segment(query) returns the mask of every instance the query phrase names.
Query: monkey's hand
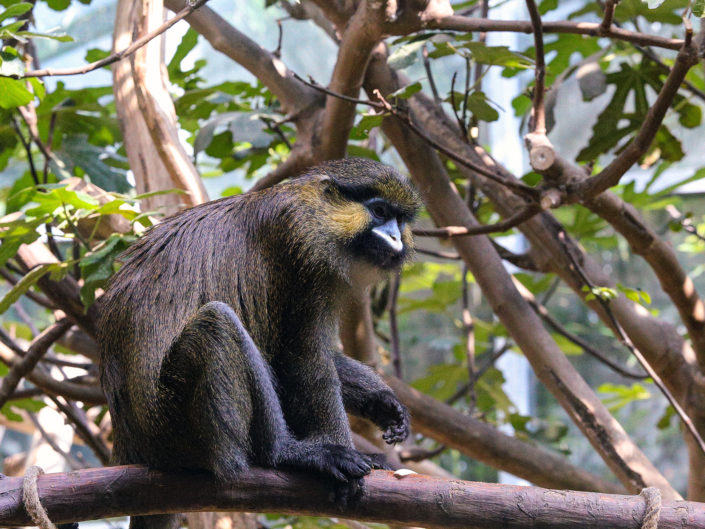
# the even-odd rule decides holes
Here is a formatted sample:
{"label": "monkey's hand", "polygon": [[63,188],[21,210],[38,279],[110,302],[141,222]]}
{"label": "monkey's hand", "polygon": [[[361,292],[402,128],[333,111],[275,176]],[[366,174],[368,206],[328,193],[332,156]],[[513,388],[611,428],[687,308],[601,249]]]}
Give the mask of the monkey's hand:
{"label": "monkey's hand", "polygon": [[408,436],[410,432],[410,422],[408,410],[397,398],[392,391],[385,390],[372,394],[365,416],[371,420],[383,430],[383,439],[389,444],[395,444],[404,441]]}

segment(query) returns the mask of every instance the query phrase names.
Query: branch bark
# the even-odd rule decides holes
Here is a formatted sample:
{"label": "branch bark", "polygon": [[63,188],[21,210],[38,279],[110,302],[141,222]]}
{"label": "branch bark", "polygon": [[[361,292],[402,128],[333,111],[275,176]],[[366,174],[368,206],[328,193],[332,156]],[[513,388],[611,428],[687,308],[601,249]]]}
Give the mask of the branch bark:
{"label": "branch bark", "polygon": [[[625,41],[645,46],[651,46],[674,50],[678,50],[683,46],[684,40],[680,39],[673,39],[626,30],[612,26],[607,32],[601,28],[601,23],[562,21],[549,22],[543,21],[542,28],[544,33],[571,33],[597,37],[607,37]],[[531,21],[495,20],[457,16],[451,16],[429,24],[433,29],[453,30],[463,32],[501,32],[532,33],[533,29]]]}
{"label": "branch bark", "polygon": [[[659,487],[666,498],[681,497],[631,440],[621,426],[609,413],[600,400],[564,356],[529,305],[515,288],[499,257],[486,237],[464,237],[452,239],[453,243],[477,281],[495,313],[530,361],[537,376],[553,394],[628,490],[638,492],[647,485]],[[436,153],[415,138],[397,120],[387,119],[383,122],[383,129],[401,155],[423,197],[429,213],[437,224],[474,226],[477,222],[452,185]],[[398,85],[383,56],[379,56],[369,65],[366,89],[378,88],[385,93],[391,93]]]}
{"label": "branch bark", "polygon": [[546,450],[502,433],[492,426],[462,413],[410,387],[395,377],[387,376],[385,380],[410,411],[414,430],[434,439],[447,446],[453,448],[470,457],[497,469],[505,471],[538,485],[552,488],[621,493],[625,490],[619,485],[606,481],[583,469],[572,465],[566,459]]}
{"label": "branch bark", "polygon": [[[373,471],[365,480],[364,493],[353,504],[342,507],[336,503],[330,482],[299,473],[252,468],[230,484],[219,483],[200,474],[166,473],[131,465],[97,469],[85,469],[69,473],[45,474],[38,478],[39,499],[53,522],[62,523],[118,516],[208,510],[259,511],[331,516],[385,523],[399,523],[426,527],[474,529],[524,529],[527,525],[539,529],[595,529],[607,527],[615,529],[632,529],[644,519],[647,508],[644,497],[561,491],[538,488],[468,482],[415,475],[398,478],[390,471]],[[680,529],[686,525],[694,529],[705,529],[705,504],[664,500],[660,510],[659,529]],[[9,477],[0,481],[0,524],[7,526],[31,525],[30,520],[22,504],[22,478]]]}

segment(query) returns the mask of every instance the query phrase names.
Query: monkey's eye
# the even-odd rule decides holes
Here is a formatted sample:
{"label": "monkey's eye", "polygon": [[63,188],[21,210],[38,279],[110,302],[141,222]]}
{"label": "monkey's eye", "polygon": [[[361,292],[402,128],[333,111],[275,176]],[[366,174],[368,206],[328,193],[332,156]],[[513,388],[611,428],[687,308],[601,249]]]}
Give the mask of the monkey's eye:
{"label": "monkey's eye", "polygon": [[382,203],[376,202],[378,203],[372,203],[367,205],[368,209],[372,215],[374,217],[379,220],[383,220],[387,218],[388,214],[387,213],[387,208]]}

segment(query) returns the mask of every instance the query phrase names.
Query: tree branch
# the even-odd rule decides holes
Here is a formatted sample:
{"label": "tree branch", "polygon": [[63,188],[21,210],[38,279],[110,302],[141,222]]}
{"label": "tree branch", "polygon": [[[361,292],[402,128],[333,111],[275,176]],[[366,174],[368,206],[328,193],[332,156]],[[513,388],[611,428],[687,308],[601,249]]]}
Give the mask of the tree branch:
{"label": "tree branch", "polygon": [[546,135],[546,125],[544,101],[544,92],[545,88],[544,83],[546,70],[543,41],[542,24],[541,18],[538,9],[534,0],[526,0],[526,4],[530,15],[534,39],[534,44],[536,57],[535,74],[535,83],[532,110],[533,108],[532,122],[530,127],[533,133],[541,135]]}
{"label": "tree branch", "polygon": [[522,210],[502,221],[493,224],[472,226],[473,227],[457,226],[448,226],[432,229],[413,229],[413,234],[417,236],[428,236],[446,238],[451,238],[461,236],[473,236],[506,231],[519,225],[542,211],[541,207],[536,204],[531,204]]}
{"label": "tree branch", "polygon": [[198,0],[192,4],[188,4],[172,18],[157,28],[135,41],[128,47],[120,51],[112,53],[107,57],[80,67],[60,69],[54,69],[50,68],[26,72],[20,76],[0,74],[0,77],[27,78],[34,77],[57,76],[66,76],[84,74],[119,61],[127,57],[170,28],[176,23],[189,15],[207,2],[209,0]]}
{"label": "tree branch", "polygon": [[654,103],[649,109],[640,129],[633,141],[606,167],[595,176],[580,183],[573,189],[569,189],[569,194],[574,195],[582,201],[586,201],[618,183],[621,178],[639,159],[646,152],[654,138],[684,79],[690,68],[699,62],[697,52],[694,45],[682,47],[678,54],[672,69]]}
{"label": "tree branch", "polygon": [[[675,50],[679,50],[684,45],[684,40],[667,38],[635,32],[613,27],[605,33],[601,29],[601,23],[562,21],[542,22],[542,29],[544,33],[569,33],[585,35],[595,37],[607,37],[641,45],[658,47]],[[457,16],[450,16],[430,24],[431,29],[452,30],[463,32],[501,32],[532,33],[533,29],[531,21],[495,20]]]}
{"label": "tree branch", "polygon": [[39,361],[53,344],[57,340],[74,324],[68,319],[64,319],[57,322],[49,327],[32,341],[26,353],[22,359],[13,363],[12,367],[9,372],[2,380],[2,384],[0,387],[0,408],[4,405],[15,390],[21,379],[31,372]]}
{"label": "tree branch", "polygon": [[[398,478],[388,471],[373,471],[365,479],[364,491],[358,501],[343,507],[336,503],[330,482],[301,473],[277,471],[252,468],[229,484],[219,483],[200,474],[165,473],[139,466],[131,465],[98,469],[88,469],[62,474],[44,474],[38,478],[39,499],[53,522],[61,523],[119,516],[207,510],[260,511],[344,517],[368,521],[439,528],[488,529],[524,529],[528,524],[537,529],[609,527],[615,529],[633,529],[643,519],[648,506],[643,497],[562,491],[507,485],[477,483],[415,475]],[[666,501],[661,503],[659,529],[681,529],[684,523],[694,529],[705,529],[705,505],[693,502]],[[22,505],[22,478],[9,477],[0,481],[0,523],[4,526],[30,525],[31,521]]]}
{"label": "tree branch", "polygon": [[[485,237],[464,237],[453,239],[454,244],[473,274],[495,313],[531,363],[536,375],[554,395],[628,490],[639,491],[647,484],[659,486],[665,495],[675,498],[680,497],[664,477],[638,448],[559,349],[537,316],[515,288],[499,257]],[[401,155],[423,197],[428,210],[435,222],[441,225],[475,225],[476,221],[451,183],[438,157],[422,143],[415,142],[391,120],[383,121],[383,129]],[[369,65],[366,86],[369,94],[375,89],[390,94],[400,86],[390,71],[384,56],[379,56]]]}

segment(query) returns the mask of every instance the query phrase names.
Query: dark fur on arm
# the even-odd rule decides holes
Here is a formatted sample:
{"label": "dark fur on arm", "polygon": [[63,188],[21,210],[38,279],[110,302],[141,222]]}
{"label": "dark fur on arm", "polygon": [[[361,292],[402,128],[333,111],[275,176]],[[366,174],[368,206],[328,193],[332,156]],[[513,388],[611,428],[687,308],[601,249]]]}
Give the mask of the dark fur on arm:
{"label": "dark fur on arm", "polygon": [[403,441],[409,435],[410,429],[409,415],[407,409],[397,398],[391,390],[373,369],[339,352],[334,354],[336,368],[341,383],[343,400],[346,410],[350,413],[370,420],[383,430],[383,437],[387,443],[392,444]]}

